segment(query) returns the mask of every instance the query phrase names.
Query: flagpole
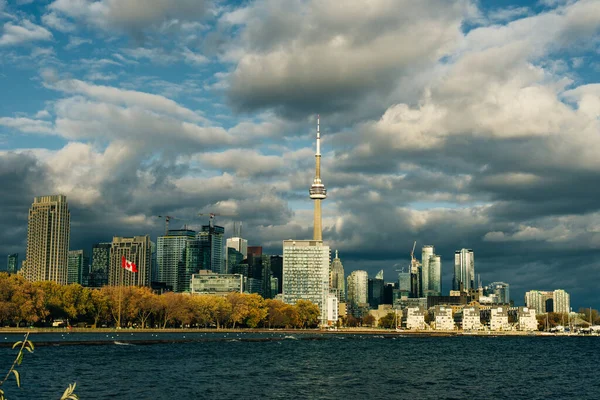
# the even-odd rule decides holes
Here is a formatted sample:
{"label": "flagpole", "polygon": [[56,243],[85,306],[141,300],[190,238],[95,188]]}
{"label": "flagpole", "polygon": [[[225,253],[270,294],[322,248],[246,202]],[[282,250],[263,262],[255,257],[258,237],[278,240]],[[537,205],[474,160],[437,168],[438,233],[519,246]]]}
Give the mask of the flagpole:
{"label": "flagpole", "polygon": [[121,311],[122,297],[123,277],[123,267],[121,264],[120,272],[120,276],[119,295],[119,311],[118,316],[119,314],[118,324],[118,328],[116,329],[120,329],[121,327]]}

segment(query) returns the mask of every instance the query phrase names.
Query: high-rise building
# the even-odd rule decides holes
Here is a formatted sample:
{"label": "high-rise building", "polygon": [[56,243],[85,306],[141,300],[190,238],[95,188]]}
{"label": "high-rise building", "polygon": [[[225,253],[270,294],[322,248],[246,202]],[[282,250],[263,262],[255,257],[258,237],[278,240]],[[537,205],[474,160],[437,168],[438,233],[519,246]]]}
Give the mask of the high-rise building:
{"label": "high-rise building", "polygon": [[308,300],[315,304],[319,307],[321,314],[321,324],[326,324],[327,320],[327,312],[326,308],[329,291],[329,267],[330,251],[329,246],[325,246],[322,241],[306,240],[285,240],[283,243],[283,301],[288,304],[295,304],[299,300]]}
{"label": "high-rise building", "polygon": [[231,237],[233,238],[228,238],[226,241],[226,248],[232,248],[234,249],[243,255],[242,259],[246,259],[248,254],[248,241],[245,239],[238,237]]}
{"label": "high-rise building", "polygon": [[473,250],[464,248],[455,252],[454,274],[453,281],[453,290],[458,290],[468,292],[472,289],[475,289],[474,255]]}
{"label": "high-rise building", "polygon": [[368,302],[370,307],[374,309],[378,308],[380,304],[384,304],[384,285],[383,271],[381,269],[374,279],[368,278]]}
{"label": "high-rise building", "polygon": [[157,251],[158,281],[171,287],[174,292],[183,292],[189,290],[191,275],[196,272],[194,266],[187,263],[188,259],[187,257],[188,243],[195,240],[196,231],[185,229],[180,230],[168,230],[167,235],[157,237]]}
{"label": "high-rise building", "polygon": [[423,297],[433,296],[437,296],[441,295],[441,257],[435,254],[435,250],[433,245],[426,245],[422,248],[421,271],[421,291],[420,295]]}
{"label": "high-rise building", "polygon": [[283,257],[279,255],[272,255],[270,261],[271,266],[271,270],[273,278],[277,280],[277,292],[272,291],[272,293],[277,294],[282,293],[283,287]]}
{"label": "high-rise building", "polygon": [[223,238],[224,236],[224,227],[214,225],[212,219],[209,225],[203,225],[201,231],[197,233],[197,238],[202,242],[203,254],[203,260],[202,269],[207,269],[220,274],[225,273],[224,244]]}
{"label": "high-rise building", "polygon": [[71,250],[68,254],[68,276],[67,283],[70,284],[76,283],[77,284],[82,284],[84,276],[88,274],[89,262],[89,257],[85,254],[84,250]]}
{"label": "high-rise building", "polygon": [[331,287],[336,293],[340,302],[345,302],[346,298],[346,292],[345,277],[344,268],[340,258],[337,250],[336,249],[335,256],[331,264],[330,277],[330,282]]}
{"label": "high-rise building", "polygon": [[315,177],[312,185],[309,191],[310,197],[314,202],[314,221],[313,240],[322,240],[322,226],[321,205],[321,201],[325,199],[327,192],[325,187],[321,180],[320,172],[321,166],[320,137],[320,118],[318,115],[317,120],[317,127],[316,150],[315,156],[316,170]]}
{"label": "high-rise building", "polygon": [[17,273],[19,269],[18,264],[18,253],[16,253],[8,255],[7,260],[7,271],[9,274],[13,274]]}
{"label": "high-rise building", "polygon": [[399,298],[406,298],[410,297],[411,293],[411,275],[410,271],[401,270],[398,274],[398,280]]}
{"label": "high-rise building", "polygon": [[525,301],[526,307],[530,308],[535,309],[537,314],[543,314],[552,311],[548,309],[549,304],[548,302],[553,300],[554,292],[532,290],[525,293]]}
{"label": "high-rise building", "polygon": [[70,215],[66,195],[51,195],[36,197],[29,211],[27,245],[26,256],[21,273],[28,281],[52,281],[62,284],[67,284],[68,259],[70,232]]}
{"label": "high-rise building", "polygon": [[348,276],[347,281],[347,296],[349,305],[352,310],[356,310],[362,307],[368,303],[368,275],[366,271],[362,270],[355,270]]}
{"label": "high-rise building", "polygon": [[441,269],[442,267],[441,256],[433,254],[435,255],[430,256],[428,266],[429,273],[428,284],[428,288],[426,296],[441,296],[442,290]]}
{"label": "high-rise building", "polygon": [[502,282],[492,282],[484,288],[484,294],[487,296],[494,295],[498,304],[510,304],[510,288],[508,283]]}
{"label": "high-rise building", "polygon": [[565,291],[561,289],[558,289],[553,291],[553,300],[554,312],[559,313],[566,313],[570,312],[570,295]]}
{"label": "high-rise building", "polygon": [[110,251],[112,244],[110,243],[97,243],[92,246],[92,250],[90,270],[88,281],[88,286],[93,287],[101,287],[108,284],[108,273],[110,262]]}
{"label": "high-rise building", "polygon": [[[109,275],[109,280],[108,284],[112,286],[150,286],[150,273],[152,258],[152,247],[149,234],[144,236],[124,237],[113,237],[110,254]],[[131,262],[135,263],[138,271],[136,273],[125,270],[122,266],[122,257]]]}
{"label": "high-rise building", "polygon": [[421,296],[426,298],[429,288],[430,274],[429,265],[430,257],[434,255],[435,251],[433,245],[426,245],[422,247],[422,259],[421,257],[422,273],[421,279],[422,287],[422,291]]}

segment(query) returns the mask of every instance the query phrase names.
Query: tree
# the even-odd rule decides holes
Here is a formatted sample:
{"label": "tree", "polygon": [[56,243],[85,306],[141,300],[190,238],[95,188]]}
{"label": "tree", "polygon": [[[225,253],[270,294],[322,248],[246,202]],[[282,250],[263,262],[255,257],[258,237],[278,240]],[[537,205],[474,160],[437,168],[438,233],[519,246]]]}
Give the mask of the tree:
{"label": "tree", "polygon": [[231,304],[225,298],[214,296],[214,304],[213,321],[216,325],[217,329],[220,329],[220,327],[228,322],[230,318],[231,314]]}
{"label": "tree", "polygon": [[279,300],[269,299],[264,301],[267,311],[267,315],[265,320],[269,328],[274,327],[284,327],[289,324],[289,317],[286,313],[286,304]]}
{"label": "tree", "polygon": [[231,307],[231,313],[230,320],[232,324],[232,328],[235,329],[236,323],[239,324],[245,320],[248,315],[249,311],[248,304],[248,300],[247,296],[249,295],[236,292],[233,292],[228,294],[226,298],[229,303]]}
{"label": "tree", "polygon": [[252,328],[257,327],[259,323],[265,319],[267,315],[267,310],[266,306],[265,301],[260,295],[256,294],[247,295],[246,299],[248,310],[244,323],[247,327]]}
{"label": "tree", "polygon": [[94,321],[93,326],[95,329],[97,326],[99,321],[108,319],[109,315],[109,300],[105,290],[92,290],[90,296],[90,307],[89,312]]}
{"label": "tree", "polygon": [[364,315],[362,318],[362,324],[366,326],[373,326],[375,322],[375,317],[369,313],[369,314]]}
{"label": "tree", "polygon": [[147,321],[151,315],[159,310],[159,303],[158,296],[153,293],[149,287],[134,287],[132,290],[132,297],[130,301],[130,314],[132,318],[138,320],[142,329],[146,328]]}
{"label": "tree", "polygon": [[392,312],[391,312],[379,319],[379,324],[378,322],[379,327],[390,329],[395,329],[396,327],[396,314]]}
{"label": "tree", "polygon": [[301,328],[310,327],[315,327],[318,325],[320,317],[320,311],[318,306],[307,300],[298,300],[296,304],[296,309],[298,313],[299,320],[301,324]]}
{"label": "tree", "polygon": [[158,308],[161,316],[162,328],[165,329],[168,324],[175,321],[180,315],[182,308],[185,306],[182,300],[182,295],[171,292],[168,292],[161,295]]}

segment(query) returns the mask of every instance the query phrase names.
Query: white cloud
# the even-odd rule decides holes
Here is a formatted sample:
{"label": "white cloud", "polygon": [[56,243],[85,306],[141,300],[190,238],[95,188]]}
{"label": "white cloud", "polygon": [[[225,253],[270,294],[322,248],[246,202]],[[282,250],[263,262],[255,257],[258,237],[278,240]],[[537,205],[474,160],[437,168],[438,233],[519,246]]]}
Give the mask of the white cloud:
{"label": "white cloud", "polygon": [[76,29],[75,25],[65,19],[60,17],[55,12],[51,12],[43,15],[41,19],[44,24],[45,25],[51,28],[59,31],[64,33],[67,32],[72,32]]}
{"label": "white cloud", "polygon": [[35,119],[25,118],[21,117],[17,118],[7,117],[0,117],[0,125],[16,129],[22,132],[27,133],[50,134],[54,134],[55,132],[51,122]]}
{"label": "white cloud", "polygon": [[69,38],[69,42],[65,47],[65,49],[69,50],[80,46],[84,44],[89,44],[93,43],[91,39],[86,39],[78,37],[72,36],[70,37]]}
{"label": "white cloud", "polygon": [[3,27],[3,31],[0,37],[0,46],[9,46],[35,41],[47,41],[53,38],[51,32],[44,28],[35,24],[28,20],[24,19],[18,25],[11,22],[6,22]]}
{"label": "white cloud", "polygon": [[166,21],[174,19],[185,21],[194,21],[204,16],[210,7],[210,2],[202,0],[179,0],[175,3],[170,0],[101,0],[97,1],[83,0],[56,0],[48,6],[52,11],[60,13],[84,23],[91,24],[101,29],[109,31],[115,28],[125,30],[134,30],[141,31],[153,27],[157,29]]}
{"label": "white cloud", "polygon": [[186,108],[169,99],[158,95],[135,91],[119,89],[114,87],[91,84],[75,79],[52,82],[45,82],[48,87],[67,93],[74,94],[81,94],[98,100],[115,104],[120,104],[135,107],[141,107],[156,112],[170,114],[187,120],[198,121],[202,121],[205,119],[193,111]]}

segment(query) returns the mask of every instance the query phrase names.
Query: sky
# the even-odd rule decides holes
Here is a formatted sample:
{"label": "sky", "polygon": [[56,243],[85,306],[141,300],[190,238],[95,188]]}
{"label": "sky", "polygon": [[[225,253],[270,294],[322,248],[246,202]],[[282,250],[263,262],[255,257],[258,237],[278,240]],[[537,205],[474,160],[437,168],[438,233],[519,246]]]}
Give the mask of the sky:
{"label": "sky", "polygon": [[151,235],[153,240],[165,230],[162,215],[176,216],[170,227],[198,227],[208,221],[197,213],[220,213],[216,220],[231,234],[233,221],[243,221],[243,236],[272,255],[282,253],[282,240],[312,238],[312,204],[307,194],[314,175],[316,115],[321,114],[322,178],[329,195],[323,203],[324,241],[339,252],[347,274],[354,269],[366,269],[371,277],[382,268],[386,282],[395,280],[397,269],[408,266],[414,240],[418,259],[422,245],[432,244],[442,259],[443,291],[451,289],[454,251],[464,247],[474,250],[476,271],[483,284],[500,280],[511,284],[511,297],[520,305],[525,291],[564,289],[570,293],[572,307],[600,307],[600,119],[600,0],[347,0],[265,0],[243,1],[197,0],[0,0],[0,219],[0,258],[17,251],[22,261],[26,245],[28,210],[35,195],[66,194],[71,212],[71,249],[90,249],[93,243],[113,240],[111,236]]}

